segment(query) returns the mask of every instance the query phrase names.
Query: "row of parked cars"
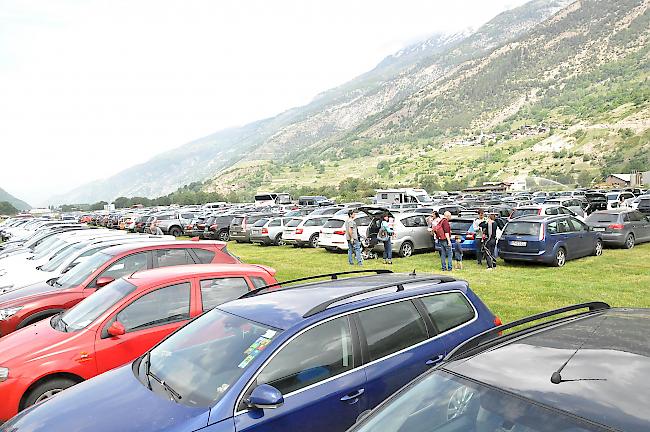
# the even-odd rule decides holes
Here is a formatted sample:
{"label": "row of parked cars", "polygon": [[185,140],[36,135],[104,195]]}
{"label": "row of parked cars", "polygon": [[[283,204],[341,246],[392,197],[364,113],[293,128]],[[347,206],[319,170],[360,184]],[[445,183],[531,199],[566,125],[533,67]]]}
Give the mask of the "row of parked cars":
{"label": "row of parked cars", "polygon": [[409,431],[556,431],[647,430],[650,424],[646,403],[650,313],[645,310],[615,309],[598,302],[574,305],[503,324],[463,280],[432,274],[398,274],[383,270],[333,273],[279,283],[272,267],[242,264],[218,241],[179,241],[167,236],[122,233],[71,223],[33,220],[18,234],[14,220],[0,225],[9,240],[0,245],[0,265],[7,275],[31,266],[35,256],[46,264],[65,255],[76,262],[59,276],[23,286],[13,285],[0,294],[0,419],[2,432],[115,431],[342,431],[386,432]]}

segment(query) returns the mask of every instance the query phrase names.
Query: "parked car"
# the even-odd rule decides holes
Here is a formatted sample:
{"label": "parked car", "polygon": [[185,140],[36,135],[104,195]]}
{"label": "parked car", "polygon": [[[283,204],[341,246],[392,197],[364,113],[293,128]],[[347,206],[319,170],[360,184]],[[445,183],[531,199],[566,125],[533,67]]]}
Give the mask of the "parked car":
{"label": "parked car", "polygon": [[200,214],[195,214],[192,220],[187,224],[183,228],[184,235],[191,237],[197,237],[202,238],[205,230],[205,222],[211,216]]}
{"label": "parked car", "polygon": [[286,223],[282,235],[282,239],[284,243],[293,245],[297,247],[309,246],[313,248],[318,247],[320,231],[330,217],[323,215],[317,215],[315,216],[307,216],[303,218],[295,218],[291,219]]}
{"label": "parked car", "polygon": [[204,263],[222,263],[226,264],[239,263],[238,259],[229,254],[224,243],[218,242],[204,242],[182,241],[164,242],[158,241],[150,243],[125,244],[108,248],[96,253],[57,279],[51,279],[45,282],[34,284],[0,295],[0,336],[4,336],[18,329],[56,314],[73,306],[99,289],[116,279],[140,270],[160,267]]}
{"label": "parked car", "polygon": [[555,204],[542,204],[540,205],[529,205],[515,208],[510,216],[510,220],[524,216],[539,215],[571,215],[583,221],[583,217],[566,207]]}
{"label": "parked car", "polygon": [[0,396],[3,401],[0,407],[0,421],[5,421],[20,411],[46,399],[78,383],[131,361],[150,349],[166,336],[200,314],[228,301],[233,300],[258,287],[276,283],[273,268],[258,265],[210,264],[206,265],[169,267],[137,272],[116,280],[65,312],[22,329],[0,339],[0,365],[10,371],[12,379],[0,384]]}
{"label": "parked car", "polygon": [[650,195],[643,195],[639,201],[637,208],[637,210],[645,214],[646,215],[650,215]]}
{"label": "parked car", "polygon": [[367,230],[367,238],[375,245],[373,249],[379,253],[384,251],[384,247],[383,242],[378,242],[376,238],[381,226],[382,217],[387,211],[389,215],[389,224],[394,230],[395,235],[392,240],[392,249],[394,253],[402,257],[408,257],[418,251],[428,251],[434,248],[431,234],[428,230],[428,226],[425,215],[421,214],[403,213],[398,213],[390,212],[386,209],[379,207],[362,207],[358,210],[370,215],[372,218]]}
{"label": "parked car", "polygon": [[230,227],[231,223],[236,216],[233,214],[222,214],[220,215],[216,215],[209,218],[205,221],[204,231],[201,238],[218,240],[226,242],[230,240]]}
{"label": "parked car", "polygon": [[177,237],[184,234],[183,227],[186,226],[194,217],[196,213],[188,212],[173,212],[171,213],[167,213],[155,215],[155,223],[157,227],[161,229],[164,234],[168,234]]}
{"label": "parked car", "polygon": [[591,255],[602,255],[603,245],[602,234],[592,230],[583,222],[572,216],[526,216],[511,221],[507,223],[498,242],[499,256],[506,261],[524,261],[539,262],[561,267],[569,260]]}
{"label": "parked car", "polygon": [[650,217],[646,216],[642,213],[636,210],[622,208],[618,209],[594,212],[585,221],[593,231],[600,232],[605,245],[612,245],[622,247],[629,249],[633,248],[635,244],[650,241]]}
{"label": "parked car", "polygon": [[619,207],[621,200],[625,200],[630,198],[634,198],[636,196],[632,192],[628,192],[622,191],[624,192],[610,192],[606,194],[607,200],[607,209],[611,209]]}
{"label": "parked car", "polygon": [[320,207],[313,210],[307,215],[311,216],[332,215],[342,209],[342,207],[340,206],[332,206],[328,207]]}
{"label": "parked car", "polygon": [[462,342],[495,326],[499,321],[470,289],[466,282],[439,275],[383,274],[341,279],[335,273],[336,280],[299,285],[269,292],[265,290],[219,306],[181,328],[135,361],[94,379],[79,384],[14,417],[4,427],[14,432],[58,432],[84,429],[90,420],[94,431],[220,431],[341,431],[352,425],[362,412],[374,407],[399,388],[442,360],[446,353]]}
{"label": "parked car", "polygon": [[[349,217],[346,215],[336,215],[329,218],[322,228],[319,235],[319,246],[331,252],[338,251],[348,251],[348,244],[345,235],[345,222]],[[355,220],[357,224],[360,236],[367,237],[367,230],[372,218],[364,214],[359,214]]]}
{"label": "parked car", "polygon": [[557,205],[562,206],[569,209],[579,216],[584,217],[584,208],[588,205],[586,200],[581,197],[566,198],[562,197],[557,197],[552,199],[545,202],[545,204],[550,205]]}
{"label": "parked car", "polygon": [[605,194],[596,192],[587,192],[584,197],[585,200],[583,206],[586,216],[594,212],[594,211],[603,210],[607,210],[607,197]]}
{"label": "parked car", "polygon": [[138,233],[143,233],[148,232],[148,229],[151,224],[152,220],[153,222],[154,217],[149,215],[145,215],[138,217],[135,222],[135,224],[134,231]]}
{"label": "parked car", "polygon": [[300,196],[298,200],[298,206],[329,206],[335,203],[324,196]]}
{"label": "parked car", "polygon": [[283,232],[286,224],[291,218],[273,217],[270,218],[264,218],[259,220],[252,226],[249,237],[251,242],[263,245],[275,245],[277,246],[283,244]]}
{"label": "parked car", "polygon": [[231,221],[229,229],[229,236],[231,240],[234,240],[239,243],[243,242],[250,243],[250,231],[254,223],[263,218],[267,218],[272,216],[272,214],[264,213],[254,213],[252,214],[236,215]]}
{"label": "parked car", "polygon": [[[643,431],[650,430],[650,416],[647,405],[649,371],[646,366],[650,357],[650,311],[646,309],[615,309],[603,303],[595,302],[559,309],[532,316],[489,330],[453,350],[439,367],[410,383],[361,420],[350,432],[398,432],[501,431],[554,432]],[[529,327],[499,335],[505,331],[524,326]],[[553,319],[543,323],[535,322],[548,317]]]}

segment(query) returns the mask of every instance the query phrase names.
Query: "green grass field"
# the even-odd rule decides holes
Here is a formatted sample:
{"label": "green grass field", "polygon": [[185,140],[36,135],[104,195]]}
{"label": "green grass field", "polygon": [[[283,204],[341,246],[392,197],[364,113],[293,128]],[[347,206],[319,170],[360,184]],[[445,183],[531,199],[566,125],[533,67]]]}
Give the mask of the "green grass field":
{"label": "green grass field", "polygon": [[[513,320],[534,313],[570,304],[595,300],[604,301],[613,306],[650,307],[650,244],[638,245],[632,250],[606,249],[602,257],[589,257],[568,262],[563,268],[557,268],[527,264],[504,264],[501,260],[496,271],[489,272],[483,267],[479,267],[471,257],[466,258],[463,270],[451,273],[454,277],[468,281],[471,287],[504,322]],[[230,242],[227,248],[245,262],[269,265],[278,271],[276,277],[279,281],[319,274],[353,269],[347,262],[347,254],[330,253],[322,249],[295,249],[289,246],[268,247]],[[392,266],[383,265],[382,259],[367,261],[364,268],[389,268],[396,272],[410,272],[415,269],[417,273],[440,272],[439,254],[425,253],[402,259],[394,259]]]}

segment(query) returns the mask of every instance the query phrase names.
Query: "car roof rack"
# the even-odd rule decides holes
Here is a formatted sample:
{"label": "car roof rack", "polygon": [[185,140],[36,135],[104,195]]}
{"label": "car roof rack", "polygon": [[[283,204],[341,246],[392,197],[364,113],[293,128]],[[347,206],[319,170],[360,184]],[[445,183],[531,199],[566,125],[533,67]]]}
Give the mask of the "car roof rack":
{"label": "car roof rack", "polygon": [[[314,307],[304,314],[302,318],[307,318],[325,310],[333,304],[352,297],[392,287],[396,287],[396,292],[403,291],[404,289],[404,285],[420,282],[427,282],[436,281],[439,283],[453,282],[457,280],[447,276],[429,276],[420,278],[391,283],[345,294],[329,300],[325,301]],[[413,274],[409,274],[409,276],[414,276]]]}
{"label": "car roof rack", "polygon": [[379,274],[383,274],[394,273],[390,270],[386,269],[369,269],[367,270],[362,270],[339,272],[323,274],[306,277],[270,284],[257,288],[246,293],[238,298],[241,299],[258,295],[260,292],[272,287],[294,283],[325,278],[330,278],[330,280],[337,280],[339,276],[347,275],[368,274],[366,273]]}
{"label": "car roof rack", "polygon": [[[589,311],[561,317],[555,320],[549,321],[530,327],[524,330],[529,330],[540,325],[546,325],[550,322],[554,322],[560,319],[579,316],[584,314],[603,310],[610,309],[610,305],[604,302],[597,301],[577,304],[564,307],[536,314],[498,326],[489,329],[467,340],[449,352],[445,358],[446,361],[461,357],[472,351],[495,342],[501,340],[500,336],[502,332],[519,326],[546,318],[581,309],[588,309]],[[505,336],[511,336],[511,334]]]}

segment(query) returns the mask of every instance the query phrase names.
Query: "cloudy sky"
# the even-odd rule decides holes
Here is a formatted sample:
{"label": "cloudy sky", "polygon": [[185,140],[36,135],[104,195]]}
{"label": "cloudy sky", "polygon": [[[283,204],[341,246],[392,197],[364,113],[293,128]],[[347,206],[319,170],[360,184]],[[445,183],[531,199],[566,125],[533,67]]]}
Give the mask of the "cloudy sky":
{"label": "cloudy sky", "polygon": [[0,0],[0,187],[36,206],[49,196],[69,190],[85,182],[109,176],[160,153],[223,128],[270,116],[290,107],[307,103],[314,95],[369,70],[384,57],[432,33],[478,26],[503,10],[522,4],[525,0],[399,0],[237,0]]}

